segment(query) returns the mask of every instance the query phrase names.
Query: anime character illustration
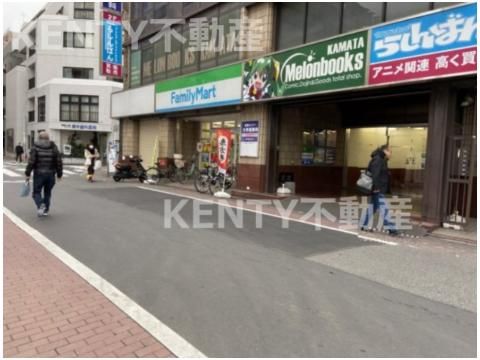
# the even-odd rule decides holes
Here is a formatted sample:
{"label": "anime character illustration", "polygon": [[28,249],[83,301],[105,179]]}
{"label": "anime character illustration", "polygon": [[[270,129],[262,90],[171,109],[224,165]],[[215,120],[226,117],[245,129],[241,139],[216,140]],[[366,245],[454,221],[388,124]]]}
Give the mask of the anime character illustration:
{"label": "anime character illustration", "polygon": [[280,63],[271,57],[259,58],[261,59],[251,60],[245,63],[244,70],[243,99],[246,101],[251,101],[270,98],[280,95],[280,87],[278,83],[280,68]]}

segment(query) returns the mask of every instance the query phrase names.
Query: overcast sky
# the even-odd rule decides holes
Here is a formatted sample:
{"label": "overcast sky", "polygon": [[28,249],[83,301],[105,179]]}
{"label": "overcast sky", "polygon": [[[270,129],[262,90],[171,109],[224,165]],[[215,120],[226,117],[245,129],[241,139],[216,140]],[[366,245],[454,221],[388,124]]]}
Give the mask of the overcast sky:
{"label": "overcast sky", "polygon": [[10,28],[10,30],[15,31],[19,31],[24,21],[27,22],[46,4],[46,1],[27,2],[17,1],[9,1],[3,2],[2,0],[3,12],[3,32]]}

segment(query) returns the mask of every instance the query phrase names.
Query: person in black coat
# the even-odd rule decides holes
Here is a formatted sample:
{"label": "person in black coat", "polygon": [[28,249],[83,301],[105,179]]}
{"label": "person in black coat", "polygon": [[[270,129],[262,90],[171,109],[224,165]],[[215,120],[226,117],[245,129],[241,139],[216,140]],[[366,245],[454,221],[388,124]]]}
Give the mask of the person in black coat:
{"label": "person in black coat", "polygon": [[16,157],[16,161],[18,164],[18,162],[22,163],[23,159],[24,149],[20,142],[15,148]]}
{"label": "person in black coat", "polygon": [[[49,134],[43,131],[39,135],[39,139],[32,148],[25,172],[28,181],[33,170],[33,198],[37,208],[37,212],[38,216],[47,216],[49,212],[52,190],[55,184],[55,174],[59,181],[63,175],[63,167],[61,155],[55,143],[49,140]],[[42,196],[43,189],[43,198]]]}
{"label": "person in black coat", "polygon": [[372,192],[370,198],[370,206],[367,212],[361,227],[361,230],[366,231],[371,231],[369,224],[370,219],[379,209],[383,210],[384,228],[392,235],[397,235],[398,233],[395,227],[395,224],[390,221],[388,214],[388,205],[385,199],[385,195],[390,191],[390,182],[388,166],[388,160],[391,156],[391,151],[388,145],[383,145],[372,152],[370,161],[367,169],[372,178]]}

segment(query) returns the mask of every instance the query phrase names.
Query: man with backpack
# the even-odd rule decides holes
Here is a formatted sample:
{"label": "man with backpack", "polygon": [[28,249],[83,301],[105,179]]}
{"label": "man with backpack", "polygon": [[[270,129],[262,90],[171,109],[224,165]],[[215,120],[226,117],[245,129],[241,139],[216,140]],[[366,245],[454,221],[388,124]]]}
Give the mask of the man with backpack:
{"label": "man with backpack", "polygon": [[55,174],[60,181],[63,174],[63,167],[61,155],[57,147],[54,142],[49,140],[49,136],[47,132],[41,132],[38,139],[32,148],[25,172],[28,182],[33,169],[33,198],[37,207],[37,212],[38,216],[48,216],[52,190],[55,184]]}

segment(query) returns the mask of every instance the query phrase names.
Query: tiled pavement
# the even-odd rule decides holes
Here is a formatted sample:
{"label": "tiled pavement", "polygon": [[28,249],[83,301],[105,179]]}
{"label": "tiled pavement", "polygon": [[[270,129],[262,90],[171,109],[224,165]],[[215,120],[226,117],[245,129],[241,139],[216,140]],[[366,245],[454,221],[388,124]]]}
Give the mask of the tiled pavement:
{"label": "tiled pavement", "polygon": [[172,353],[94,288],[4,216],[4,318],[3,331],[4,357],[173,357]]}

